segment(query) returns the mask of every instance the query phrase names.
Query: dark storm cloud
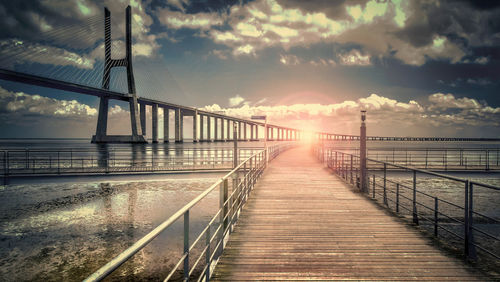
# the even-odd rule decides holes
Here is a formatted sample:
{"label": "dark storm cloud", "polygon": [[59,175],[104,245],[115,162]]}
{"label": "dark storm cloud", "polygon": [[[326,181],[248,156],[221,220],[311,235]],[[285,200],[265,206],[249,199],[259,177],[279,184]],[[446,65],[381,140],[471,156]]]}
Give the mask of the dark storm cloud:
{"label": "dark storm cloud", "polygon": [[[84,15],[78,13],[78,8],[68,9],[69,2],[60,5],[55,2],[51,5],[35,0],[28,0],[24,1],[2,1],[0,4],[0,24],[2,27],[0,30],[0,39],[12,38],[21,39],[26,39],[32,41],[50,41],[59,43],[66,41],[73,46],[82,46],[87,47],[94,41],[89,41],[87,37],[83,36],[74,37],[72,35],[76,34],[83,29],[86,29],[87,34],[95,32],[94,27],[89,25],[82,25],[82,21],[85,19]],[[73,28],[73,32],[63,35],[62,33],[48,32],[48,31],[62,28],[69,29]],[[71,41],[67,39],[71,36]]]}
{"label": "dark storm cloud", "polygon": [[446,36],[451,41],[466,48],[484,45],[488,46],[495,45],[500,45],[500,36],[498,36],[500,29],[500,9],[491,9],[500,6],[498,1],[488,1],[488,3],[498,3],[488,5],[473,1],[433,1],[429,2],[413,1],[410,7],[410,16],[406,22],[406,26],[401,30],[395,33],[398,37],[409,42],[416,47],[420,47],[430,44],[436,35]]}

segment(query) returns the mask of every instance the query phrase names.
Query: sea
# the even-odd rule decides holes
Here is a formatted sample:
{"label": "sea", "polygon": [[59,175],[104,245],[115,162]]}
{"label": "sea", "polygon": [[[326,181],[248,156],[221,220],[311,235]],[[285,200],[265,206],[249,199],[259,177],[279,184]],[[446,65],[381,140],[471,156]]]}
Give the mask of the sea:
{"label": "sea", "polygon": [[[223,171],[206,172],[140,174],[18,177],[9,181],[7,185],[0,186],[0,281],[81,281],[161,223],[227,173]],[[209,142],[193,143],[188,140],[182,144],[168,143],[137,145],[122,144],[104,145],[91,144],[88,139],[0,139],[0,151],[27,151],[31,152],[52,151],[93,152],[98,153],[103,151],[120,152],[121,158],[138,160],[176,152],[171,156],[182,158],[194,152],[206,152],[193,156],[200,158],[213,158],[213,152],[233,152],[234,142]],[[183,224],[182,219],[161,234],[114,273],[110,280],[146,281],[162,280],[183,254]],[[450,148],[499,149],[500,143],[406,142],[376,142],[367,144],[373,155],[382,147],[386,153],[390,148],[407,149],[424,148],[443,149]],[[190,237],[192,242],[218,210],[219,194],[217,190],[211,193],[190,211]],[[423,177],[418,180],[423,193],[434,193],[450,201],[463,201],[461,185]],[[478,208],[492,218],[500,219],[500,192],[478,192]],[[496,172],[452,172],[455,176],[468,178],[500,187],[500,174]],[[238,149],[258,150],[264,147],[264,142],[238,142]],[[346,142],[332,145],[340,149],[355,151],[359,144]],[[393,178],[405,183],[411,183],[411,175],[395,172]],[[269,141],[267,145],[277,144]],[[415,150],[415,154],[423,151]]]}

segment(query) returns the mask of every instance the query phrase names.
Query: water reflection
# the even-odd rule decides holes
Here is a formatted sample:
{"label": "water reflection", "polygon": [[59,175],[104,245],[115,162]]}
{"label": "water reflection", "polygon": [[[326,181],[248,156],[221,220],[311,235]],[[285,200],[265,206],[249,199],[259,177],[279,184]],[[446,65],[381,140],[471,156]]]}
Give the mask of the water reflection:
{"label": "water reflection", "polygon": [[[32,202],[22,205],[17,209],[1,209],[5,215],[0,226],[0,281],[27,280],[81,280],[128,247],[163,221],[213,183],[220,175],[213,175],[209,178],[198,178],[168,179],[156,181],[97,184],[93,183],[73,185],[65,184],[57,185],[51,184],[10,187],[0,191],[0,205],[8,206],[4,201],[25,202],[24,195],[33,194]],[[172,229],[162,234],[148,247],[136,254],[133,259],[118,269],[112,280],[138,280],[159,279],[182,254],[182,220],[174,225]],[[192,214],[192,239],[199,233],[218,206],[218,193],[211,195]],[[61,197],[71,197],[72,201],[60,200]],[[44,202],[42,210],[38,198]]]}

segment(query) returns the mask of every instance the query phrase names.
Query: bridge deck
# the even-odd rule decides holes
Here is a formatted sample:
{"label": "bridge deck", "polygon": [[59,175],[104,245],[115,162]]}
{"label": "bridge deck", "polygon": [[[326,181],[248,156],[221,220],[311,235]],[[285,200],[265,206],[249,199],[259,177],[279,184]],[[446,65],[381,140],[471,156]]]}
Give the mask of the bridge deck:
{"label": "bridge deck", "polygon": [[322,167],[304,147],[287,151],[274,160],[263,177],[256,186],[251,197],[244,210],[213,275],[214,281],[261,280],[459,280],[465,281],[484,280],[479,274],[456,258],[447,256],[437,249],[414,228],[387,213],[361,194],[355,193],[338,178]]}

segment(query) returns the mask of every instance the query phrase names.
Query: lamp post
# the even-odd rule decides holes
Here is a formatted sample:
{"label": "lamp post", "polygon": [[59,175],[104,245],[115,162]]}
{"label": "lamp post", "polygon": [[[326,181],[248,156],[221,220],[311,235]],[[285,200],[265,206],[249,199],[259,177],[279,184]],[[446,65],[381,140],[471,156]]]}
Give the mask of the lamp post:
{"label": "lamp post", "polygon": [[366,110],[361,110],[361,117],[360,138],[360,166],[361,176],[360,174],[361,180],[360,178],[361,191],[366,192],[367,192],[366,177],[366,127],[365,123],[366,117]]}

